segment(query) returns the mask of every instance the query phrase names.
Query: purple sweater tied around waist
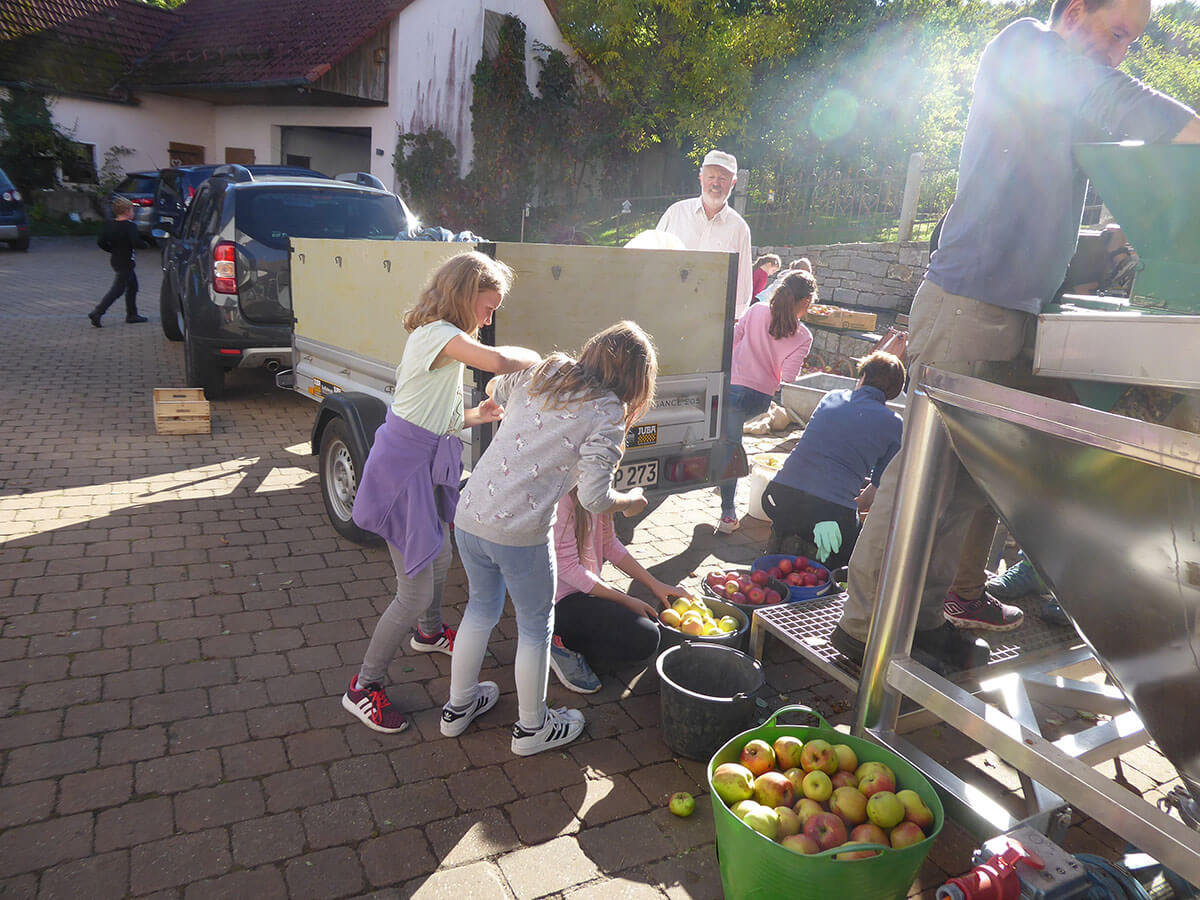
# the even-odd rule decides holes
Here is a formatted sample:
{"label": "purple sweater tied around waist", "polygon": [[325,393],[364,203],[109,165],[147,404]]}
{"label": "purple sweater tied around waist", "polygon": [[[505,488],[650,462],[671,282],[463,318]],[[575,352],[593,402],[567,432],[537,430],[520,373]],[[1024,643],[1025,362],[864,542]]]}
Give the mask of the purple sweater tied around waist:
{"label": "purple sweater tied around waist", "polygon": [[389,410],[385,421],[377,430],[354,501],[353,520],[358,526],[379,535],[402,552],[405,563],[405,574],[412,577],[435,558],[445,538],[444,523],[452,522],[458,502],[462,470],[463,443],[457,436],[435,434],[408,421]]}

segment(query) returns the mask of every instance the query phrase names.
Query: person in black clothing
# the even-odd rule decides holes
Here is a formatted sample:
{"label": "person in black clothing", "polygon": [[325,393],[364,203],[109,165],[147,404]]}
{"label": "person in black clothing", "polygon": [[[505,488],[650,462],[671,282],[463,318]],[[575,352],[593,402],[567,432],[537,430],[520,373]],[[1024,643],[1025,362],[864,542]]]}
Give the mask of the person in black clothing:
{"label": "person in black clothing", "polygon": [[135,268],[135,249],[151,246],[140,235],[133,221],[133,204],[125,197],[115,197],[112,203],[114,219],[106,223],[97,243],[100,248],[111,254],[110,264],[115,273],[113,283],[108,291],[88,316],[94,327],[101,328],[101,317],[123,292],[125,296],[127,323],[143,323],[148,319],[138,314],[136,303],[138,284]]}

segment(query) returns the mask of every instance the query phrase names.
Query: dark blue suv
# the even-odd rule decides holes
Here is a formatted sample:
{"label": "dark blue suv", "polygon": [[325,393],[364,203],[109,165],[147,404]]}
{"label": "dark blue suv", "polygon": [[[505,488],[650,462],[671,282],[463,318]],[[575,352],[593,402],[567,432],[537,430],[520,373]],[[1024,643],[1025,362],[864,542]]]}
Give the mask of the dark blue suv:
{"label": "dark blue suv", "polygon": [[0,169],[0,240],[5,240],[12,249],[23,251],[27,251],[30,243],[30,227],[23,200],[19,192],[2,169]]}

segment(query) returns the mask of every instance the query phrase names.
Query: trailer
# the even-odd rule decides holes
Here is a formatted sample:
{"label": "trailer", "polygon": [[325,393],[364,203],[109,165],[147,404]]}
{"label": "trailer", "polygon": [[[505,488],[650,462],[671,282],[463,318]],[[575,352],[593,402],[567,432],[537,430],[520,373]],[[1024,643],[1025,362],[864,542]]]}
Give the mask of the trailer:
{"label": "trailer", "polygon": [[[331,523],[342,536],[362,544],[380,541],[354,524],[351,513],[360,475],[376,431],[386,415],[406,337],[401,317],[415,302],[430,274],[449,257],[474,248],[508,264],[516,274],[513,290],[480,338],[491,345],[524,345],[545,354],[558,350],[574,353],[594,333],[624,318],[638,322],[653,338],[658,349],[659,369],[655,405],[628,433],[625,457],[615,479],[618,489],[643,488],[649,498],[716,484],[721,473],[714,470],[722,439],[730,367],[737,255],[702,251],[648,250],[545,244],[292,239],[291,288],[294,322],[291,372],[281,373],[278,382],[320,403],[311,436],[312,453],[318,457],[321,492]],[[493,425],[464,432],[464,465],[469,471],[489,443]],[[464,390],[467,407],[478,404],[490,375],[468,369]],[[745,474],[744,455],[734,452],[734,473]]]}

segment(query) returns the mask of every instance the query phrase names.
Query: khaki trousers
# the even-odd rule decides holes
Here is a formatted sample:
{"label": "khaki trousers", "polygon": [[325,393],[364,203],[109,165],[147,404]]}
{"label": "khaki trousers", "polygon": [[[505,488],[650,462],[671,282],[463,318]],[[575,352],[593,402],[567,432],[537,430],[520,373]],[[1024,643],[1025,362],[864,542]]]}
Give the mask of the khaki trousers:
{"label": "khaki trousers", "polygon": [[[1003,383],[1016,368],[1012,364],[1022,357],[1027,338],[1032,339],[1036,321],[1035,316],[951,294],[926,279],[917,290],[911,310],[908,355],[911,376],[909,402],[922,365],[928,364]],[[943,607],[947,591],[957,582],[960,566],[976,566],[980,583],[996,520],[985,497],[956,458],[938,476],[945,487],[937,514],[932,551],[916,624],[918,631],[936,628],[944,622]],[[873,504],[857,542],[849,566],[848,596],[840,624],[851,636],[865,641],[875,606],[884,553],[896,496],[896,484],[904,449],[885,472]],[[973,532],[974,547],[965,548],[968,528]],[[983,523],[991,515],[991,530]],[[964,548],[972,560],[964,559]]]}

